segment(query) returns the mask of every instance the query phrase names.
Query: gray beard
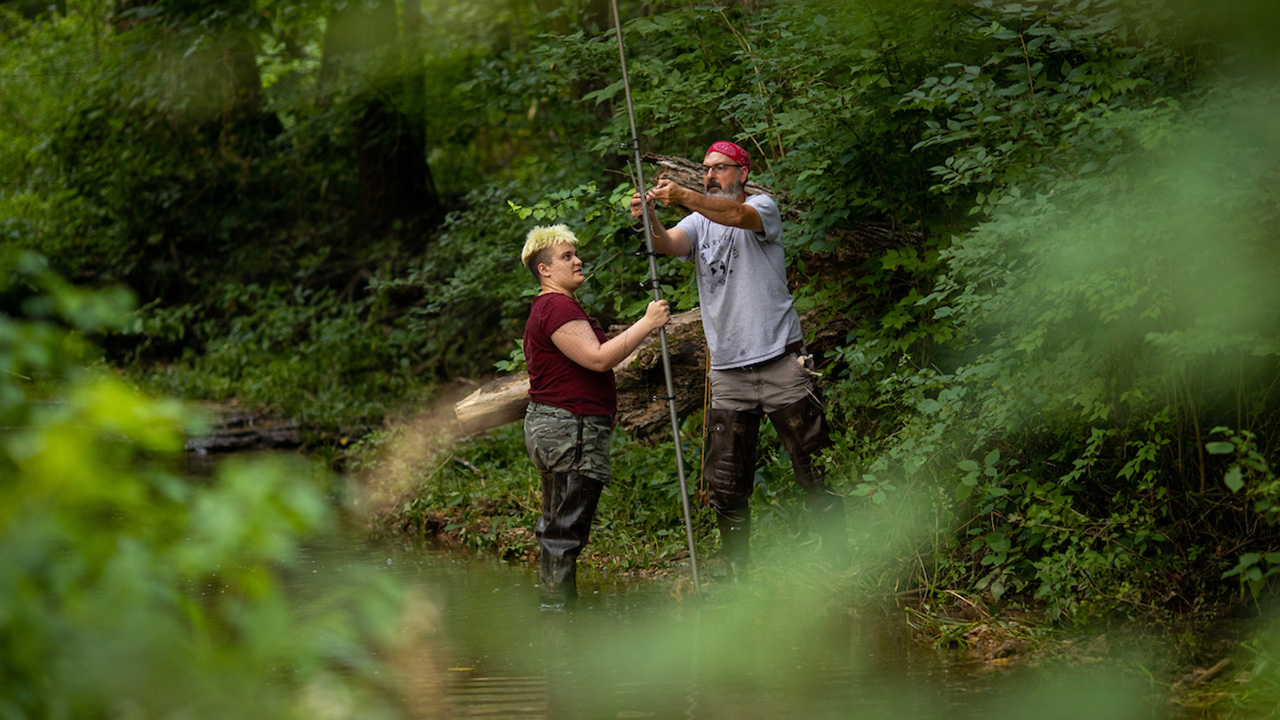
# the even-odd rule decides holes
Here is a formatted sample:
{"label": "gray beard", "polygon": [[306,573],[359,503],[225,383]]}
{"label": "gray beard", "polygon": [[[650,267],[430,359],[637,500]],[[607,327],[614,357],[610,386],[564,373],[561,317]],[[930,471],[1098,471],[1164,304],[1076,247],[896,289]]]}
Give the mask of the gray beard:
{"label": "gray beard", "polygon": [[719,188],[706,190],[705,194],[710,197],[733,199],[737,198],[741,191],[740,186],[736,182],[727,187],[722,186]]}

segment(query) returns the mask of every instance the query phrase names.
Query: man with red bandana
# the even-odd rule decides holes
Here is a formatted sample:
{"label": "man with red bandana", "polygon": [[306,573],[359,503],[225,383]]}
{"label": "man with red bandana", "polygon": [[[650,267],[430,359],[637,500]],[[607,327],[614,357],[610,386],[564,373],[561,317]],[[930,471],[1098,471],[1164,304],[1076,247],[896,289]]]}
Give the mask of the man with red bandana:
{"label": "man with red bandana", "polygon": [[[670,180],[662,180],[641,199],[638,193],[631,200],[631,214],[638,218],[644,206],[649,211],[655,251],[694,263],[710,360],[711,405],[706,414],[706,443],[703,476],[708,484],[722,542],[722,552],[735,579],[745,570],[749,559],[750,512],[760,417],[767,414],[791,459],[797,483],[806,491],[815,529],[829,555],[842,558],[846,551],[842,498],[828,490],[817,454],[831,444],[828,427],[803,345],[799,319],[786,280],[781,218],[776,202],[768,195],[747,195],[744,188],[752,165],[748,151],[731,142],[721,141],[711,144],[703,160],[704,193],[694,192]],[[692,211],[673,228],[668,229],[658,220],[653,200]]]}

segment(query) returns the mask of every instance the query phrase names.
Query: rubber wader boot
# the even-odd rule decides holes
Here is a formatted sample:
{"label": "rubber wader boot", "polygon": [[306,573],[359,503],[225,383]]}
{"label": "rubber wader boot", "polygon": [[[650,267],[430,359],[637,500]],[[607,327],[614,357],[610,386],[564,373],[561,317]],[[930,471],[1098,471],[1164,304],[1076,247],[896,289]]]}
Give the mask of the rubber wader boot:
{"label": "rubber wader boot", "polygon": [[791,460],[797,484],[805,491],[811,514],[812,529],[820,540],[824,555],[830,559],[842,562],[848,560],[848,553],[843,498],[827,489],[822,468],[815,462],[817,454],[832,444],[828,427],[821,407],[815,398],[808,397],[768,414]]}
{"label": "rubber wader boot", "polygon": [[715,511],[722,544],[721,554],[728,566],[731,579],[735,582],[743,577],[749,562],[750,515],[749,502],[753,488],[760,416],[758,412],[725,410],[712,408],[707,411],[706,418],[707,436],[705,446],[704,477],[710,490],[710,504]]}
{"label": "rubber wader boot", "polygon": [[721,542],[721,555],[725,560],[727,568],[726,580],[735,584],[745,579],[750,557],[750,507],[745,505],[727,515],[717,512],[716,516]]}
{"label": "rubber wader boot", "polygon": [[574,603],[577,599],[576,576],[576,559],[589,541],[590,528],[603,487],[602,483],[575,472],[563,473],[543,473],[542,517],[538,525],[536,534],[540,549],[540,601],[543,609],[561,609]]}

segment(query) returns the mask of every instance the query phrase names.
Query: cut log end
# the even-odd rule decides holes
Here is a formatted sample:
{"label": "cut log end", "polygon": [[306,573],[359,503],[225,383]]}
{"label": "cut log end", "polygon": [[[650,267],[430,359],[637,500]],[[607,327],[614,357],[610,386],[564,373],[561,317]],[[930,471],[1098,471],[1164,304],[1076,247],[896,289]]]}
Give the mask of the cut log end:
{"label": "cut log end", "polygon": [[527,371],[498,378],[480,387],[455,405],[455,413],[463,431],[468,434],[476,434],[523,418],[528,403],[529,379]]}

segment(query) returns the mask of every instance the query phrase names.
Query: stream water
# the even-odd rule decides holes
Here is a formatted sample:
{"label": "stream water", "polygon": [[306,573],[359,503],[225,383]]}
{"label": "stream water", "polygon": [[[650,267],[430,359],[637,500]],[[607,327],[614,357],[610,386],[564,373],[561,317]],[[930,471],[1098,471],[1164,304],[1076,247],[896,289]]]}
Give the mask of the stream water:
{"label": "stream water", "polygon": [[1188,717],[1154,694],[1140,658],[1095,658],[1082,661],[994,665],[939,652],[912,637],[901,610],[858,610],[784,583],[772,589],[710,584],[699,597],[672,592],[679,583],[649,580],[610,582],[588,574],[580,579],[581,601],[571,612],[548,612],[538,607],[535,569],[449,551],[372,547],[356,552],[349,548],[319,549],[309,553],[295,582],[300,593],[312,582],[341,582],[342,573],[372,569],[392,575],[411,590],[429,627],[419,650],[407,666],[409,695],[416,716],[434,718],[650,718],[807,720],[813,718],[1149,718]]}

